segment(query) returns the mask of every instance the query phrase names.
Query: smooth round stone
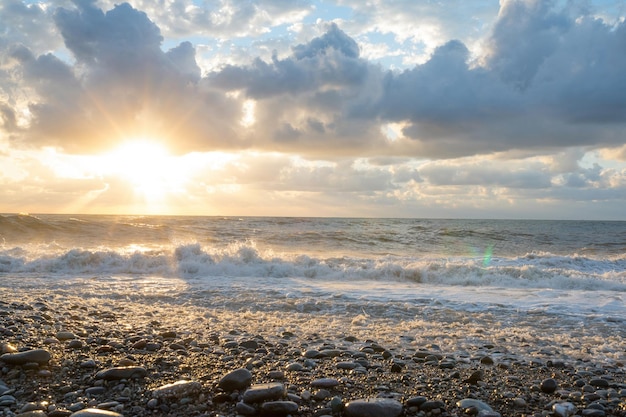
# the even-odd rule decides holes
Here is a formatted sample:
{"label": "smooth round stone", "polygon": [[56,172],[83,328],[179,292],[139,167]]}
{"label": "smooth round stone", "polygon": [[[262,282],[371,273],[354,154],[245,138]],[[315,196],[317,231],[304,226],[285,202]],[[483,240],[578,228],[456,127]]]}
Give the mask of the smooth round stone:
{"label": "smooth round stone", "polygon": [[338,349],[327,349],[320,352],[320,353],[322,356],[332,358],[340,356],[342,353],[342,351]]}
{"label": "smooth round stone", "polygon": [[501,414],[495,411],[481,410],[481,412],[480,410],[476,416],[477,417],[501,417]]}
{"label": "smooth round stone", "polygon": [[426,412],[430,412],[436,409],[441,409],[445,408],[445,404],[441,401],[437,400],[429,400],[420,405],[420,410]]}
{"label": "smooth round stone", "polygon": [[97,379],[111,380],[130,379],[144,378],[147,374],[147,370],[145,368],[137,366],[130,366],[126,367],[115,367],[106,369],[98,372],[95,377]]}
{"label": "smooth round stone", "polygon": [[586,409],[582,411],[582,416],[591,417],[602,417],[606,416],[606,412],[604,410],[594,409]]}
{"label": "smooth round stone", "polygon": [[258,349],[259,347],[259,345],[257,341],[253,340],[246,340],[239,343],[239,346],[245,349]]}
{"label": "smooth round stone", "polygon": [[13,353],[17,352],[17,348],[9,343],[0,343],[0,353],[2,354],[9,353]]}
{"label": "smooth round stone", "polygon": [[80,349],[83,347],[83,343],[82,341],[77,339],[73,339],[68,342],[68,348],[73,349]]}
{"label": "smooth round stone", "polygon": [[47,350],[41,349],[32,350],[14,353],[7,353],[0,356],[0,360],[8,364],[15,365],[22,365],[28,363],[32,363],[45,364],[49,362],[51,355]]}
{"label": "smooth round stone", "polygon": [[103,394],[106,392],[106,388],[104,387],[96,386],[94,387],[90,387],[85,390],[86,395],[90,395],[94,396]]}
{"label": "smooth round stone", "polygon": [[95,368],[97,365],[94,359],[88,359],[80,363],[80,367],[83,368]]}
{"label": "smooth round stone", "polygon": [[360,367],[362,366],[358,363],[354,362],[340,362],[336,364],[336,368],[339,369],[345,369],[350,370],[355,369]]}
{"label": "smooth round stone", "polygon": [[56,338],[61,341],[66,340],[76,339],[77,337],[74,333],[67,331],[60,331],[56,333]]}
{"label": "smooth round stone", "polygon": [[154,390],[152,394],[154,398],[176,398],[178,399],[198,394],[202,389],[202,384],[196,381],[191,381],[181,380],[173,383],[164,385]]}
{"label": "smooth round stone", "polygon": [[118,413],[107,410],[103,410],[94,408],[82,409],[84,410],[77,411],[71,414],[70,417],[123,417],[123,415]]}
{"label": "smooth round stone", "polygon": [[299,363],[295,362],[289,364],[286,369],[291,372],[297,372],[301,371],[305,369],[304,365],[303,365]]}
{"label": "smooth round stone", "polygon": [[0,396],[0,406],[10,406],[16,404],[17,400],[14,396],[10,395],[4,395]]}
{"label": "smooth round stone", "polygon": [[247,387],[251,384],[252,378],[252,374],[249,370],[244,368],[240,368],[233,371],[229,373],[222,377],[218,383],[218,386],[222,389],[227,392],[237,390],[241,390]]}
{"label": "smooth round stone", "polygon": [[270,402],[266,402],[262,404],[261,409],[262,413],[267,414],[273,416],[279,416],[293,414],[298,411],[298,406],[296,402],[290,401],[272,401]]}
{"label": "smooth round stone", "polygon": [[605,380],[607,379],[598,378],[594,378],[589,381],[589,385],[590,385],[596,388],[608,388],[609,386],[609,381]]}
{"label": "smooth round stone", "polygon": [[407,407],[418,407],[418,408],[424,403],[427,401],[427,398],[423,396],[415,396],[417,397],[413,397],[409,398],[406,402]]}
{"label": "smooth round stone", "polygon": [[47,413],[41,410],[30,410],[32,411],[23,412],[16,415],[15,417],[47,417],[48,415]]}
{"label": "smooth round stone", "polygon": [[527,404],[526,400],[520,397],[518,397],[513,399],[513,403],[514,407],[519,408],[524,408],[528,405]]}
{"label": "smooth round stone", "polygon": [[321,378],[319,379],[313,380],[310,385],[313,387],[320,388],[331,388],[336,386],[340,384],[340,383],[337,379],[331,378]]}
{"label": "smooth round stone", "polygon": [[572,416],[577,413],[577,409],[575,405],[569,402],[565,402],[561,403],[557,403],[552,406],[552,410],[555,416],[560,417],[567,417]]}
{"label": "smooth round stone", "polygon": [[243,402],[238,402],[235,407],[235,411],[240,415],[254,415],[258,412],[257,411],[254,407],[247,404]]}
{"label": "smooth round stone", "polygon": [[540,387],[541,391],[548,394],[553,393],[556,391],[558,384],[556,380],[552,378],[549,378],[542,381]]}
{"label": "smooth round stone", "polygon": [[481,358],[480,361],[481,364],[489,365],[493,365],[494,364],[494,360],[489,356],[485,356]]}
{"label": "smooth round stone", "polygon": [[488,404],[476,399],[466,398],[461,400],[457,401],[456,406],[464,410],[470,408],[474,408],[478,411],[484,410],[487,411],[494,411]]}
{"label": "smooth round stone", "polygon": [[402,413],[403,407],[401,403],[393,399],[379,398],[372,398],[368,399],[363,399],[351,401],[345,406],[344,413],[347,417],[397,417]]}
{"label": "smooth round stone", "polygon": [[256,403],[266,401],[273,400],[277,400],[283,397],[285,392],[285,388],[283,384],[275,382],[277,383],[257,384],[252,386],[247,390],[243,393],[243,401],[248,404]]}
{"label": "smooth round stone", "polygon": [[281,380],[285,379],[285,375],[283,371],[275,370],[274,371],[270,371],[268,374],[268,378],[272,379],[273,380]]}
{"label": "smooth round stone", "polygon": [[313,349],[309,350],[308,350],[302,355],[306,358],[312,359],[320,357],[321,355],[320,351]]}

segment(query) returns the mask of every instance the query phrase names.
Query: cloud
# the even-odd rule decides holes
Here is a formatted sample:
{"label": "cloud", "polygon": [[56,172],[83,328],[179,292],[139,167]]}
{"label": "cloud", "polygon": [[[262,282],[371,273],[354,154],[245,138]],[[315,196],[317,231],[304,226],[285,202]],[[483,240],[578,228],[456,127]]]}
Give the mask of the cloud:
{"label": "cloud", "polygon": [[[67,48],[75,58],[76,63],[66,63],[50,53],[37,56],[24,45],[13,46],[10,56],[19,61],[23,86],[35,90],[30,97],[29,107],[32,123],[24,135],[31,144],[59,146],[68,152],[87,153],[111,148],[116,143],[133,136],[158,136],[168,140],[175,150],[188,150],[195,145],[207,147],[222,137],[234,138],[230,123],[238,117],[240,110],[237,103],[200,82],[200,69],[195,61],[195,50],[189,42],[184,42],[166,52],[161,51],[162,37],[158,28],[145,14],[124,3],[104,13],[91,2],[78,2],[74,9],[58,8],[53,16]],[[10,122],[4,126],[13,127]]]}
{"label": "cloud", "polygon": [[[448,40],[435,47],[424,62],[402,71],[388,70],[362,56],[358,42],[335,23],[328,23],[321,34],[291,47],[289,53],[223,65],[203,75],[193,43],[186,40],[165,51],[162,29],[143,11],[123,2],[106,11],[87,0],[52,10],[13,1],[4,6],[14,16],[32,16],[36,20],[55,21],[51,31],[59,35],[72,60],[52,52],[41,52],[18,35],[5,36],[1,70],[8,74],[2,86],[8,99],[0,110],[3,130],[12,136],[12,142],[41,146],[57,146],[74,153],[99,152],[131,136],[155,136],[167,141],[176,152],[239,149],[291,152],[312,157],[393,157],[452,158],[518,150],[533,152],[572,147],[601,148],[621,145],[626,131],[626,85],[626,22],[606,23],[583,9],[559,8],[555,2],[510,0],[503,3],[497,19],[485,42],[485,55],[478,61],[462,40]],[[232,29],[252,22],[270,10],[286,9],[278,20],[292,21],[292,14],[312,10],[308,1],[289,6],[279,1],[261,4],[218,2],[214,9],[200,9],[191,2],[171,0],[164,9],[190,11],[175,14],[181,19],[220,22]],[[381,132],[381,127],[390,124],[401,126],[398,137],[391,139]],[[146,4],[135,1],[165,26],[165,14]],[[28,98],[27,111],[17,105],[16,96]],[[383,11],[395,10],[405,4],[397,1]],[[255,109],[245,124],[240,122],[250,108]],[[31,124],[23,122],[26,113]],[[382,14],[382,4],[375,5]]]}
{"label": "cloud", "polygon": [[[228,39],[234,37],[249,37],[261,35],[268,32],[274,27],[299,22],[313,10],[312,2],[307,0],[271,0],[257,1],[215,0],[199,4],[195,1],[189,0],[163,0],[156,2],[149,0],[131,0],[127,2],[136,9],[145,11],[167,36],[179,39],[191,37],[212,37],[222,39]],[[112,0],[105,0],[100,2],[111,9],[119,2]]]}

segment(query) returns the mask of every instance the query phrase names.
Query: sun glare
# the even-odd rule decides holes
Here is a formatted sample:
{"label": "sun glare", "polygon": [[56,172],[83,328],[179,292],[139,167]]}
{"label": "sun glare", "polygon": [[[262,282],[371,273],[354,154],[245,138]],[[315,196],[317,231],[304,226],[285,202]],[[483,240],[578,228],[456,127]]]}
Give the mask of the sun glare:
{"label": "sun glare", "polygon": [[175,162],[174,157],[169,154],[166,147],[154,140],[146,139],[136,139],[127,141],[104,157],[105,161],[109,166],[108,172],[118,176],[132,185],[136,193],[143,196],[147,203],[153,203],[163,199],[166,193],[177,191],[177,188],[182,186],[182,179],[176,175],[177,171],[173,166]]}

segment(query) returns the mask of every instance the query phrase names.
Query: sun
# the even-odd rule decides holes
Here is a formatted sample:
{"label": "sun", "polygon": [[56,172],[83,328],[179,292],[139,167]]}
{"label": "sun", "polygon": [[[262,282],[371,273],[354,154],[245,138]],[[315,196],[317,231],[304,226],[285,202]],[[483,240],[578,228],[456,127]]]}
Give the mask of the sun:
{"label": "sun", "polygon": [[140,196],[148,203],[154,203],[162,201],[167,194],[178,191],[182,185],[184,179],[176,174],[181,171],[176,169],[177,159],[170,154],[165,146],[159,141],[148,138],[137,138],[127,140],[114,150],[104,155],[105,162],[108,166],[107,171],[111,174],[117,176],[131,185],[136,195]]}

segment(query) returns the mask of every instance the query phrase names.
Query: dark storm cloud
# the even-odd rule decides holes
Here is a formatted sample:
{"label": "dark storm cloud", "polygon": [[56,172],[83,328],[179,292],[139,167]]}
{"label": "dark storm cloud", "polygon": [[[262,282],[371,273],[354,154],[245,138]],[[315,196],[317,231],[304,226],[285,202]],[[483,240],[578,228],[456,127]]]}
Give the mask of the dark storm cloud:
{"label": "dark storm cloud", "polygon": [[[227,65],[203,77],[191,43],[184,42],[166,52],[162,50],[163,37],[158,26],[143,12],[123,3],[106,12],[95,6],[95,1],[77,0],[74,7],[56,9],[53,21],[75,63],[27,46],[4,47],[5,55],[19,63],[24,88],[37,91],[29,102],[32,124],[23,137],[34,143],[59,145],[71,152],[87,152],[107,148],[122,135],[157,134],[166,138],[179,151],[244,148],[285,151],[319,155],[452,157],[501,151],[579,146],[597,147],[623,144],[626,130],[626,28],[626,21],[611,25],[572,8],[557,9],[554,2],[505,1],[485,46],[488,52],[475,63],[465,43],[454,39],[438,47],[426,62],[401,72],[385,70],[361,57],[358,44],[336,24],[329,24],[321,35],[294,47],[286,57],[275,54],[268,60],[257,58],[246,65]],[[385,123],[399,123],[405,138],[390,141],[380,130]],[[254,124],[249,128],[241,124],[245,99],[255,100]],[[10,102],[2,108],[3,129],[18,131]],[[237,8],[236,21],[250,21],[258,12],[258,5],[250,3],[251,9]],[[41,19],[44,10],[21,10]]]}

